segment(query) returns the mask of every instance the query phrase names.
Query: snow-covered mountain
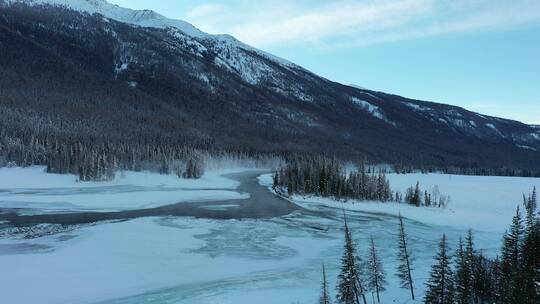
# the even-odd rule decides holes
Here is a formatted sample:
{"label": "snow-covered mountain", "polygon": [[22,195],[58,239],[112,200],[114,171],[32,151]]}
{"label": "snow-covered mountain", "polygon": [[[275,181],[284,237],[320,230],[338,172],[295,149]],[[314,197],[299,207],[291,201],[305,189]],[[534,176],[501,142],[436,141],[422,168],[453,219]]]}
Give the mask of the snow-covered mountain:
{"label": "snow-covered mountain", "polygon": [[[540,129],[514,121],[482,115],[454,106],[415,100],[353,86],[342,85],[318,76],[292,63],[247,45],[228,35],[209,35],[184,21],[169,19],[152,11],[123,8],[103,0],[0,0],[0,22],[3,27],[0,43],[2,54],[12,54],[17,58],[2,61],[5,71],[11,70],[27,83],[38,83],[34,78],[39,77],[43,66],[54,62],[59,71],[55,74],[49,70],[50,78],[58,82],[46,100],[54,100],[57,111],[70,113],[91,131],[94,121],[70,108],[71,104],[58,98],[62,90],[87,92],[96,82],[107,81],[118,100],[109,104],[134,111],[134,106],[122,98],[126,87],[141,100],[147,112],[136,115],[145,115],[156,110],[155,117],[174,116],[184,124],[182,128],[158,122],[149,129],[176,140],[176,133],[189,134],[203,145],[213,145],[235,149],[239,147],[263,151],[295,150],[331,153],[351,157],[365,156],[382,161],[400,161],[417,164],[491,165],[534,166],[540,150]],[[88,87],[71,84],[61,80],[66,71],[85,78]],[[19,91],[12,93],[27,101],[23,104],[37,107],[30,96],[22,96]],[[245,139],[229,135],[235,132],[245,133]],[[151,120],[139,117],[132,122]],[[13,66],[17,61],[22,69]]]}
{"label": "snow-covered mountain", "polygon": [[44,4],[64,7],[90,14],[99,14],[114,20],[138,26],[155,28],[168,29],[172,35],[176,36],[188,44],[198,46],[196,49],[197,55],[201,56],[209,50],[199,45],[201,40],[211,44],[215,46],[214,50],[218,57],[216,63],[236,72],[246,81],[255,84],[261,81],[270,74],[277,73],[269,65],[264,62],[256,60],[253,56],[246,56],[244,51],[256,53],[255,55],[263,57],[283,67],[288,67],[301,68],[285,60],[272,55],[249,46],[241,42],[229,35],[214,35],[208,34],[200,30],[191,24],[182,20],[170,19],[151,10],[135,10],[112,4],[105,0],[10,0],[11,4],[16,2],[39,6]]}
{"label": "snow-covered mountain", "polygon": [[47,4],[66,7],[74,10],[91,14],[97,13],[109,18],[122,22],[145,27],[154,27],[159,28],[174,27],[193,37],[205,37],[210,36],[184,21],[171,19],[165,17],[151,10],[133,10],[128,8],[124,8],[110,3],[105,0],[8,0],[9,4],[18,2],[30,5],[40,5]]}

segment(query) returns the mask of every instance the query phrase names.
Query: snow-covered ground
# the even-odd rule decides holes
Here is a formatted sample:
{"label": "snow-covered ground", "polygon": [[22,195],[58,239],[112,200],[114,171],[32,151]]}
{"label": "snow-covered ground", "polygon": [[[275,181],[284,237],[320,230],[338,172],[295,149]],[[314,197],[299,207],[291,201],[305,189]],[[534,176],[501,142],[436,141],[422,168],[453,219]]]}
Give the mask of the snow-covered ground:
{"label": "snow-covered ground", "polygon": [[212,171],[207,173],[200,179],[181,179],[174,175],[163,175],[146,172],[122,172],[117,174],[115,179],[109,182],[78,182],[77,176],[66,174],[50,174],[45,172],[45,167],[35,167],[23,168],[0,168],[0,208],[30,208],[32,212],[71,211],[88,210],[86,211],[124,210],[146,208],[188,201],[205,201],[249,198],[248,194],[234,191],[238,185],[236,181],[223,177],[222,174],[237,172],[243,169]]}
{"label": "snow-covered ground", "polygon": [[[320,269],[323,263],[327,266],[330,284],[335,285],[343,243],[342,204],[322,199],[294,197],[295,201],[314,212],[296,211],[286,216],[270,219],[230,220],[211,220],[182,217],[142,218],[127,221],[107,222],[37,239],[0,238],[0,298],[2,303],[189,303],[315,303],[319,295]],[[393,274],[396,264],[397,220],[395,216],[400,211],[406,218],[405,223],[415,261],[414,277],[420,298],[439,237],[446,232],[452,245],[471,226],[475,231],[477,246],[492,257],[498,250],[502,232],[508,225],[516,205],[520,203],[522,193],[530,191],[533,185],[540,186],[540,179],[459,176],[410,174],[389,176],[393,187],[403,190],[418,180],[422,186],[438,185],[441,192],[453,196],[448,209],[414,208],[398,204],[381,204],[367,203],[343,204],[360,253],[366,255],[368,237],[373,236],[382,256],[389,282],[388,290],[382,294],[382,303],[410,303],[407,290],[400,289]],[[19,179],[30,186],[7,179],[1,169],[0,188],[12,192],[47,184],[49,189],[60,189],[78,184],[73,177],[45,175],[41,172],[25,171]],[[127,173],[125,178],[130,183],[114,180],[109,186],[178,187],[179,179],[156,175]],[[217,187],[233,190],[236,184],[216,173],[210,173],[201,181],[189,181],[191,188]],[[108,195],[104,184],[84,184],[80,188],[96,188]],[[270,175],[260,177],[261,184],[268,185]]]}
{"label": "snow-covered ground", "polygon": [[[442,174],[388,174],[392,190],[404,193],[408,187],[414,186],[418,181],[422,190],[428,190],[437,185],[442,195],[450,195],[451,200],[447,208],[418,208],[406,204],[370,202],[353,202],[343,203],[328,198],[295,196],[292,200],[309,209],[314,205],[323,205],[351,210],[383,213],[395,215],[401,214],[405,217],[428,224],[443,226],[449,226],[459,229],[471,229],[483,231],[502,233],[506,230],[515,212],[517,206],[522,207],[522,195],[530,193],[534,187],[540,188],[540,179],[536,178],[452,175]],[[267,174],[260,177],[260,183],[267,186],[271,185],[272,180],[271,175]]]}

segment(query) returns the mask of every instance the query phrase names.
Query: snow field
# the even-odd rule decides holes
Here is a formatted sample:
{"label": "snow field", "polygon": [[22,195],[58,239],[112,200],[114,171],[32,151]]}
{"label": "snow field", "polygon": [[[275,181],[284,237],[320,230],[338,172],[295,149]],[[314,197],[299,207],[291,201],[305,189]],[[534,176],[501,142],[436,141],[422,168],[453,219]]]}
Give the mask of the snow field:
{"label": "snow field", "polygon": [[0,208],[31,208],[34,212],[69,211],[113,211],[156,207],[180,202],[209,201],[228,199],[242,199],[249,198],[249,194],[234,191],[240,183],[222,176],[224,174],[238,172],[246,169],[226,169],[206,172],[201,179],[181,179],[174,175],[163,175],[146,172],[118,172],[114,180],[107,182],[78,182],[76,175],[46,173],[45,168],[36,166],[25,168],[0,168]]}
{"label": "snow field", "polygon": [[[442,194],[451,194],[452,201],[446,209],[410,207],[404,204],[383,203],[343,203],[321,198],[295,196],[292,200],[314,213],[296,212],[279,218],[259,220],[211,220],[180,217],[142,218],[127,221],[107,222],[60,234],[33,239],[0,239],[0,270],[8,275],[0,276],[0,296],[6,303],[105,303],[112,304],[155,303],[314,303],[318,299],[322,263],[327,267],[330,288],[333,297],[343,246],[343,207],[360,255],[366,257],[369,237],[373,236],[383,262],[389,284],[381,297],[383,303],[420,303],[437,242],[443,233],[447,234],[450,244],[454,249],[458,237],[465,234],[469,227],[474,230],[477,247],[490,257],[498,252],[503,231],[507,228],[516,206],[521,203],[521,194],[540,184],[538,179],[409,174],[389,176],[393,188],[402,191],[419,181],[423,190],[437,184]],[[152,192],[153,187],[174,188],[181,182],[177,177],[129,173],[108,184],[75,183],[75,177],[49,175],[37,168],[23,169],[0,169],[0,188],[10,193],[27,192],[28,197],[43,195],[28,192],[28,187],[60,192],[75,186],[108,196],[109,187],[139,187],[139,195],[146,190]],[[399,211],[404,215],[411,250],[415,259],[413,272],[418,302],[411,302],[407,290],[400,289],[394,274],[396,266],[397,218]],[[222,177],[220,172],[206,174],[202,183],[187,181],[189,187],[203,189],[211,186],[228,191],[238,184]],[[272,175],[266,174],[258,178],[261,184],[270,187]],[[26,247],[24,254],[12,249]]]}
{"label": "snow field", "polygon": [[[534,186],[540,190],[540,179],[536,178],[484,176],[472,176],[437,174],[387,174],[392,190],[399,191],[404,194],[407,188],[415,185],[418,180],[422,190],[428,190],[437,185],[443,195],[451,195],[451,201],[446,208],[418,208],[402,203],[388,203],[352,201],[344,203],[328,198],[315,197],[295,195],[292,200],[307,208],[318,205],[322,205],[350,210],[383,213],[393,215],[401,214],[409,219],[432,225],[447,226],[459,229],[471,229],[479,231],[494,232],[502,235],[510,223],[518,205],[523,213],[522,196],[531,192]],[[258,178],[261,184],[269,187],[272,183],[272,177],[269,173]]]}

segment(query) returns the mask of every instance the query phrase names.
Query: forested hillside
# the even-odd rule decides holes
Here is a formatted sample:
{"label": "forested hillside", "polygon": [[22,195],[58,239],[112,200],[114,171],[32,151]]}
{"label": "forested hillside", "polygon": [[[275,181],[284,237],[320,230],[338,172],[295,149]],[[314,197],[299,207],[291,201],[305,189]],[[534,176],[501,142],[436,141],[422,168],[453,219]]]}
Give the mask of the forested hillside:
{"label": "forested hillside", "polygon": [[46,164],[51,172],[74,172],[90,178],[107,176],[109,171],[119,166],[131,169],[139,169],[149,164],[170,171],[169,164],[179,159],[185,160],[204,151],[215,154],[229,153],[261,157],[270,155],[309,154],[324,154],[355,161],[366,159],[370,162],[429,168],[485,168],[486,172],[500,167],[512,174],[533,175],[540,169],[540,129],[517,122],[484,116],[456,107],[407,99],[393,95],[350,87],[329,81],[299,67],[253,49],[228,36],[193,37],[176,28],[143,27],[116,21],[98,14],[93,15],[55,6],[29,6],[25,3],[0,1],[0,153],[5,161],[14,161],[17,165]]}

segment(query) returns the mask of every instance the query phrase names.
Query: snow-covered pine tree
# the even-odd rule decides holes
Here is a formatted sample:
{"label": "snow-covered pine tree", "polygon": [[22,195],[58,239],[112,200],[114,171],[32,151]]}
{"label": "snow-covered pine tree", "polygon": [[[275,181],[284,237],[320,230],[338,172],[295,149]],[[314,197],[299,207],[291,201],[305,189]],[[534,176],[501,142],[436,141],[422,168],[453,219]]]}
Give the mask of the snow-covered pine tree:
{"label": "snow-covered pine tree", "polygon": [[360,296],[362,299],[364,304],[367,304],[363,282],[360,271],[361,271],[360,267],[362,263],[358,256],[356,255],[356,251],[350,230],[345,219],[345,250],[341,260],[342,264],[340,273],[338,277],[337,293],[336,298],[338,303],[345,304],[360,304]]}
{"label": "snow-covered pine tree", "polygon": [[448,252],[449,252],[446,235],[444,235],[439,243],[439,250],[435,258],[435,262],[432,266],[429,279],[426,285],[427,288],[424,300],[425,304],[454,304],[454,288],[453,275],[451,267],[451,257]]}
{"label": "snow-covered pine tree", "polygon": [[330,304],[331,302],[329,293],[328,288],[327,278],[324,264],[323,263],[322,270],[322,274],[321,291],[321,295],[319,300],[319,304]]}
{"label": "snow-covered pine tree", "polygon": [[368,256],[368,270],[368,279],[367,286],[371,291],[375,291],[377,298],[377,302],[380,303],[380,292],[384,291],[387,283],[386,278],[386,274],[383,267],[382,262],[380,258],[376,249],[373,237],[371,237],[370,241],[370,248]]}
{"label": "snow-covered pine tree", "polygon": [[396,276],[399,278],[401,287],[402,288],[410,290],[412,300],[415,300],[414,287],[412,276],[412,257],[410,252],[408,248],[408,241],[404,226],[403,218],[400,212],[399,217],[399,224],[398,247],[398,264]]}

